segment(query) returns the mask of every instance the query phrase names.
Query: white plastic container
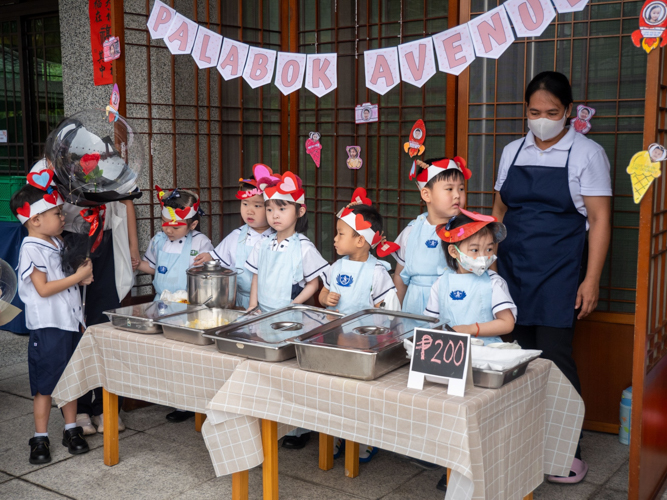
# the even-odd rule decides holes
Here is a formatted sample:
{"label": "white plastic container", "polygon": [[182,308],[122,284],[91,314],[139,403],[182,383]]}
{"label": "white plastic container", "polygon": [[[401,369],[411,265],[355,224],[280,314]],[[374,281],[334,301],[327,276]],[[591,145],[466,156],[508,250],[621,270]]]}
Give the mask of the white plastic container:
{"label": "white plastic container", "polygon": [[620,406],[620,414],[619,412],[620,419],[619,442],[628,446],[630,442],[631,418],[632,390],[632,386],[623,391]]}

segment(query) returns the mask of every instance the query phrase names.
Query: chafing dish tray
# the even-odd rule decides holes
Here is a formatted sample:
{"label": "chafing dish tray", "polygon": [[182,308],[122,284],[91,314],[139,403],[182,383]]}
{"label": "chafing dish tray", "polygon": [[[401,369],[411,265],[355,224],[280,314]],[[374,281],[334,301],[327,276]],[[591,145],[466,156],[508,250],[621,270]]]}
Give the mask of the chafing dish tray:
{"label": "chafing dish tray", "polygon": [[497,389],[518,378],[525,374],[527,368],[530,362],[540,356],[535,354],[535,356],[512,368],[502,371],[485,370],[473,368],[473,381],[474,385],[479,387]]}
{"label": "chafing dish tray", "polygon": [[159,321],[165,337],[169,339],[185,342],[197,345],[208,345],[213,343],[213,340],[203,335],[206,333],[214,332],[222,326],[230,324],[240,317],[244,315],[246,311],[215,308],[204,308],[204,309],[177,315]]}
{"label": "chafing dish tray", "polygon": [[280,309],[245,320],[241,320],[236,323],[205,334],[206,337],[215,341],[219,351],[253,359],[275,362],[286,360],[295,357],[295,348],[288,340],[296,336],[303,334],[343,316],[342,314],[327,310],[299,304]]}
{"label": "chafing dish tray", "polygon": [[165,302],[158,300],[158,301],[123,307],[113,310],[105,311],[104,314],[108,316],[113,326],[119,329],[145,334],[158,334],[162,332],[162,328],[156,321],[174,315],[192,311],[196,311],[206,307],[202,305],[192,305],[175,302]]}
{"label": "chafing dish tray", "polygon": [[295,347],[299,367],[304,370],[364,380],[373,380],[408,363],[402,340],[413,335],[413,330],[419,327],[437,329],[442,326],[442,322],[436,318],[380,309],[367,309],[326,324],[291,340]]}

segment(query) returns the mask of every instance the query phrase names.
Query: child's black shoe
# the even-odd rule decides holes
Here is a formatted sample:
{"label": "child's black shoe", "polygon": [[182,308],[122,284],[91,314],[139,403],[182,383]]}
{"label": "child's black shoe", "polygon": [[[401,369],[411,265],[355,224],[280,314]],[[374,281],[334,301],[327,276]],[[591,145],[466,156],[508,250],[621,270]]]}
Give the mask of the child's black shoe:
{"label": "child's black shoe", "polygon": [[29,445],[31,450],[30,455],[29,462],[34,465],[48,463],[51,461],[50,448],[50,442],[48,436],[37,436],[39,437],[34,437],[29,440]]}
{"label": "child's black shoe", "polygon": [[83,431],[82,427],[76,427],[71,429],[63,431],[63,437],[62,444],[68,448],[69,453],[74,455],[86,453],[90,450],[87,441],[83,437]]}

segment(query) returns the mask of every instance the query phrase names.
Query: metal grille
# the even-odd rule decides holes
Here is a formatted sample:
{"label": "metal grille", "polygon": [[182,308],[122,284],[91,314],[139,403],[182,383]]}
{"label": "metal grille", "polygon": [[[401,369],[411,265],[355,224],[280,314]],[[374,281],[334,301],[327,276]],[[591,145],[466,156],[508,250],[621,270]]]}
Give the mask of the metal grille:
{"label": "metal grille", "polygon": [[[603,146],[610,161],[613,190],[613,221],[611,246],[601,279],[598,310],[634,313],[637,252],[638,207],[633,203],[630,180],[625,170],[633,154],[642,149],[646,54],[631,43],[629,35],[636,26],[641,2],[593,1],[581,13],[558,15],[539,39],[518,38],[498,60],[478,58],[471,64],[469,76],[469,101],[459,103],[468,106],[467,139],[467,156],[474,174],[468,185],[468,207],[487,213],[491,211],[497,167],[503,148],[511,142],[524,136],[526,131],[523,91],[532,77],[544,70],[559,70],[571,79],[576,105],[584,103],[598,110],[591,122],[593,127],[588,136]],[[472,18],[497,6],[495,1],[473,0],[469,10]],[[518,78],[504,78],[503,75],[518,75]]]}

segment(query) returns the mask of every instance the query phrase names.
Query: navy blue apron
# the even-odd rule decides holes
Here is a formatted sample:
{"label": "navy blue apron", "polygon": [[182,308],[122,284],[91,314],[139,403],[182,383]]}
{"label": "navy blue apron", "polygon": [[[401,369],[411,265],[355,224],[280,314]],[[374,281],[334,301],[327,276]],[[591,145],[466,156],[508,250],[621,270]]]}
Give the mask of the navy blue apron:
{"label": "navy blue apron", "polygon": [[525,138],[513,160],[500,192],[501,199],[508,208],[503,220],[507,230],[507,237],[498,247],[498,273],[507,281],[511,295],[518,309],[518,324],[546,326],[558,328],[571,328],[574,322],[574,310],[586,236],[586,218],[575,207],[570,193],[568,175],[571,147],[568,153],[565,168],[515,164],[524,144]]}

